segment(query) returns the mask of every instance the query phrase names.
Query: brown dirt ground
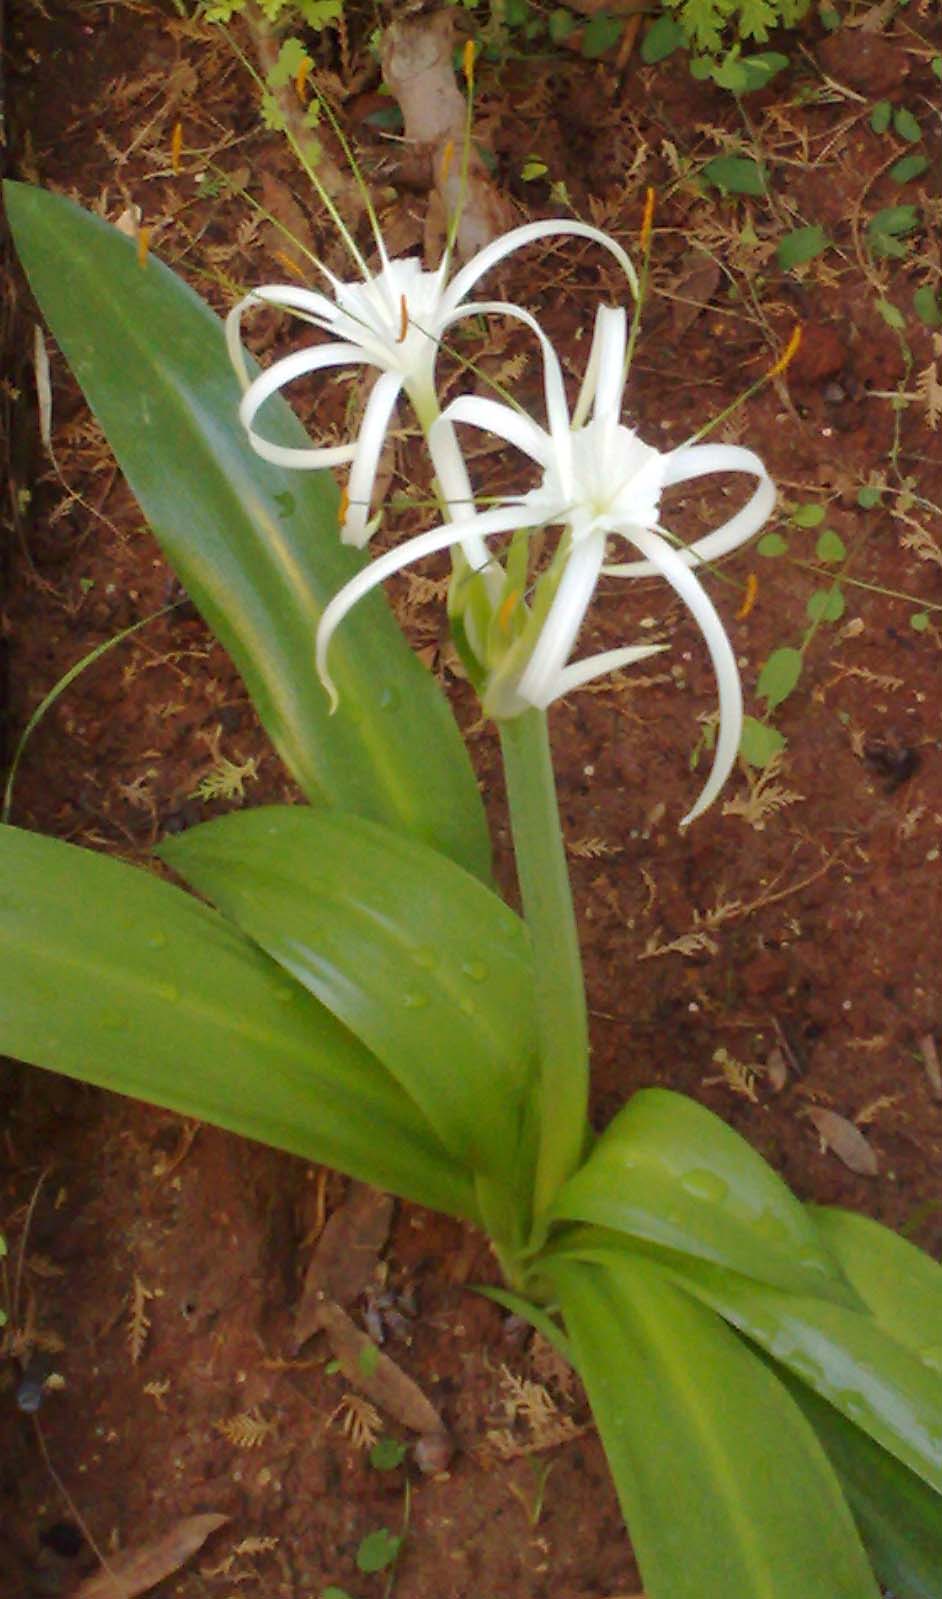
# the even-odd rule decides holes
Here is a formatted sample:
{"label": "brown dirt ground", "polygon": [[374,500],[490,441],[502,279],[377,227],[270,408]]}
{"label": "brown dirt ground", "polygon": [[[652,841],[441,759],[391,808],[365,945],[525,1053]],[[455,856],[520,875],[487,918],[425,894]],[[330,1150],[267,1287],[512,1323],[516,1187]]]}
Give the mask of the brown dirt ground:
{"label": "brown dirt ground", "polygon": [[[553,712],[561,803],[581,923],[593,1024],[595,1108],[601,1124],[637,1086],[658,1082],[695,1095],[741,1130],[803,1196],[862,1209],[942,1255],[942,1108],[926,1076],[925,1039],[942,1036],[942,748],[938,718],[942,600],[942,455],[928,400],[942,345],[910,312],[912,289],[940,281],[942,130],[931,60],[942,48],[938,7],[915,1],[904,10],[855,8],[860,27],[828,37],[812,21],[792,45],[793,68],[739,114],[731,98],[691,80],[680,56],[653,68],[561,54],[480,66],[479,120],[520,218],[558,210],[561,183],[577,211],[635,241],[645,184],[658,188],[653,293],[633,372],[632,403],[645,433],[676,443],[770,365],[799,317],[806,340],[785,381],[768,384],[722,430],[763,454],[788,503],[818,502],[848,549],[844,617],[814,634],[800,688],[773,716],[788,748],[771,780],[740,770],[713,812],[682,837],[675,826],[699,784],[689,757],[715,704],[709,666],[694,625],[654,585],[612,586],[590,622],[595,648],[648,633],[673,641],[666,665],[580,695]],[[501,1314],[466,1285],[495,1275],[485,1242],[454,1224],[400,1205],[381,1269],[399,1308],[385,1348],[441,1406],[460,1448],[447,1474],[377,1473],[342,1428],[345,1383],[316,1341],[287,1362],[288,1330],[317,1224],[344,1198],[344,1180],[167,1114],[11,1064],[0,1081],[4,1139],[0,1219],[16,1255],[39,1174],[44,1174],[24,1252],[23,1289],[64,1383],[33,1420],[15,1409],[13,1362],[0,1397],[0,1597],[67,1592],[96,1561],[69,1541],[77,1513],[106,1552],[154,1539],[183,1515],[221,1511],[231,1520],[160,1592],[184,1599],[315,1599],[331,1582],[364,1599],[386,1592],[386,1577],[358,1573],[354,1553],[369,1530],[400,1527],[409,1478],[412,1517],[395,1584],[400,1599],[585,1599],[634,1593],[639,1585],[595,1436],[541,1453],[505,1375],[547,1382],[561,1412],[581,1425],[585,1411]],[[65,191],[112,217],[139,203],[157,249],[223,310],[240,288],[278,275],[276,240],[243,200],[199,178],[218,165],[335,250],[278,137],[258,130],[251,86],[221,41],[145,0],[96,7],[71,1],[50,17],[28,4],[7,20],[10,171]],[[222,809],[193,795],[219,755],[247,764],[245,804],[294,797],[225,656],[185,608],[155,623],[84,673],[48,715],[27,750],[13,820],[142,863],[159,836]],[[4,632],[10,671],[9,747],[38,699],[84,653],[177,592],[54,351],[56,477],[39,451],[31,403],[29,299],[12,269],[6,278],[14,468]],[[788,559],[741,553],[714,587],[732,631],[752,712],[757,669],[772,649],[803,637],[816,534],[791,529]],[[366,115],[376,105],[361,23],[318,47],[399,252],[421,243],[425,197],[404,189]],[[570,246],[517,259],[498,274],[500,290],[535,307],[578,373],[601,270],[591,250]],[[512,880],[492,729],[480,726],[441,635],[440,593],[407,578],[397,593],[404,621],[456,700],[489,798],[504,881]],[[706,194],[690,176],[709,156],[753,140],[772,173],[769,202]],[[886,172],[904,144],[869,130],[871,105],[883,95],[920,116],[931,170],[901,193]],[[806,1110],[827,1107],[861,1126],[879,1163],[878,1176],[855,1175],[816,1136]],[[862,243],[867,218],[903,198],[923,208],[905,258],[872,261]],[[837,247],[788,277],[773,259],[780,234],[810,221],[826,224]],[[514,328],[495,331],[487,360],[538,396],[538,364],[508,366],[527,344]],[[683,533],[718,515],[720,495],[696,490],[676,508]],[[219,1425],[245,1414],[262,1423],[254,1448],[238,1448]],[[407,485],[420,460],[404,417],[394,464]],[[318,425],[344,427],[344,391],[319,392]],[[487,1432],[510,1424],[519,1453],[501,1459]],[[549,167],[546,182],[522,183],[520,164],[535,152]],[[879,297],[904,309],[903,340],[880,318]],[[178,118],[186,129],[182,169],[172,171],[169,140]],[[500,456],[473,463],[493,490],[505,469]],[[862,511],[857,489],[882,482],[881,506]],[[150,1324],[131,1337],[135,1300]],[[785,1046],[785,1083],[770,1066]]]}

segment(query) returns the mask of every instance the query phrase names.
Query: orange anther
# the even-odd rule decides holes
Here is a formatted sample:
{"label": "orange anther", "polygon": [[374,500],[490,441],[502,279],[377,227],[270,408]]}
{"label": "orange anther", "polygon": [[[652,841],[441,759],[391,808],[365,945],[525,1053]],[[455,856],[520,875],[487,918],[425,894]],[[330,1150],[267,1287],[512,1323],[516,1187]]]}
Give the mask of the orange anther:
{"label": "orange anther", "polygon": [[521,590],[511,590],[505,597],[499,608],[497,616],[498,626],[502,632],[506,632],[511,618],[521,599]]}
{"label": "orange anther", "polygon": [[302,267],[289,256],[286,252],[276,249],[273,253],[275,258],[294,276],[305,281],[306,275]]}
{"label": "orange anther", "polygon": [[144,268],[149,251],[151,231],[148,227],[140,227],[137,232],[137,258],[139,267]]}
{"label": "orange anther", "polygon": [[400,344],[404,342],[408,331],[409,318],[406,298],[403,294],[400,298],[400,330],[398,338],[396,342]]}
{"label": "orange anther", "polygon": [[640,232],[640,247],[643,254],[648,250],[651,238],[655,205],[655,191],[653,187],[648,187],[646,191],[644,208]]}
{"label": "orange anther", "polygon": [[750,572],[747,576],[743,600],[736,614],[736,620],[743,620],[749,615],[755,604],[758,592],[758,578],[756,572]]}
{"label": "orange anther", "polygon": [[296,73],[294,81],[295,88],[298,99],[304,104],[306,83],[312,69],[311,57],[305,56],[301,61]]}
{"label": "orange anther", "polygon": [[350,505],[350,498],[348,490],[345,486],[341,492],[338,510],[338,524],[341,528],[345,524]]}
{"label": "orange anther", "polygon": [[774,377],[785,371],[796,353],[801,343],[802,331],[800,324],[796,324],[788,342],[782,354],[769,370],[768,377]]}
{"label": "orange anther", "polygon": [[455,152],[454,141],[449,139],[444,148],[442,156],[441,169],[441,182],[444,184],[446,182],[452,166]]}
{"label": "orange anther", "polygon": [[178,120],[173,129],[171,141],[171,167],[174,174],[179,174],[181,167],[181,158],[183,142],[183,129],[182,122]]}
{"label": "orange anther", "polygon": [[463,72],[469,88],[473,86],[476,49],[473,39],[468,39],[465,43],[463,53]]}

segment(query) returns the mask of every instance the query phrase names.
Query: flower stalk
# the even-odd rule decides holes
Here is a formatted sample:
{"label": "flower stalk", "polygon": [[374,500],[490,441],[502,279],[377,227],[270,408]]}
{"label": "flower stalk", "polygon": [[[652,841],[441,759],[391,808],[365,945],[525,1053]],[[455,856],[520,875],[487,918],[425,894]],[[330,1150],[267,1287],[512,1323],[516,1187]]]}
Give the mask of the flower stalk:
{"label": "flower stalk", "polygon": [[586,1135],[588,1100],[588,1025],[578,935],[558,808],[546,714],[536,709],[498,723],[520,894],[532,946],[539,1060],[538,1148],[534,1184],[534,1220],[536,1227],[559,1187],[581,1162]]}

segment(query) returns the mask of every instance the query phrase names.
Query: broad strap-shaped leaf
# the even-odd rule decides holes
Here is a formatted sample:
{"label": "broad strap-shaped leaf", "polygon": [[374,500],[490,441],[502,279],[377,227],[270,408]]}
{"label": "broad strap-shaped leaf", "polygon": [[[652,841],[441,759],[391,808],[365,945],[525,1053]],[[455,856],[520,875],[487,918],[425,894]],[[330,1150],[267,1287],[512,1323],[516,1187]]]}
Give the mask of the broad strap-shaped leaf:
{"label": "broad strap-shaped leaf", "polygon": [[654,1264],[633,1257],[627,1248],[603,1265],[555,1256],[546,1269],[556,1288],[577,1363],[608,1458],[649,1599],[878,1599],[879,1592],[836,1476],[811,1428],[772,1371],[720,1320],[673,1285]]}
{"label": "broad strap-shaped leaf", "polygon": [[942,1375],[885,1332],[868,1312],[770,1287],[688,1257],[671,1263],[670,1276],[716,1311],[942,1495]]}
{"label": "broad strap-shaped leaf", "polygon": [[942,1591],[942,1497],[794,1377],[778,1369],[791,1395],[813,1426],[838,1476],[877,1575],[897,1599],[938,1599]]}
{"label": "broad strap-shaped leaf", "polygon": [[447,1155],[419,1111],[374,1057],[309,994],[219,915],[182,890],[120,861],[18,829],[0,825],[0,1052],[205,1120],[333,1167],[426,1205],[476,1220],[478,1215],[469,1174]]}
{"label": "broad strap-shaped leaf", "polygon": [[[362,602],[337,636],[330,658],[342,705],[334,717],[313,665],[316,626],[326,604],[364,560],[339,542],[337,489],[326,473],[292,472],[265,463],[251,450],[237,417],[240,392],[226,353],[221,322],[188,286],[152,255],[141,266],[134,243],[117,230],[58,195],[9,181],[4,186],[7,214],[30,284],[168,560],[239,669],[265,727],[289,769],[309,798],[375,818],[425,840],[488,880],[490,851],[481,801],[462,740],[442,694],[406,644],[379,593]],[[274,442],[298,446],[309,442],[296,416],[279,397],[266,405],[265,429]]]}
{"label": "broad strap-shaped leaf", "polygon": [[884,1332],[917,1354],[923,1363],[942,1373],[942,1267],[930,1256],[884,1226],[864,1216],[839,1208],[808,1206],[809,1213],[824,1241],[843,1269],[845,1275]]}
{"label": "broad strap-shaped leaf", "polygon": [[561,1189],[550,1212],[551,1220],[584,1221],[718,1264],[765,1282],[842,1299],[849,1297],[839,1271],[802,1206],[759,1154],[720,1119],[688,1097],[660,1089],[646,1089],[636,1094],[604,1130],[584,1164]]}
{"label": "broad strap-shaped leaf", "polygon": [[363,819],[304,807],[266,807],[218,818],[162,844],[158,853],[327,1007],[370,1048],[422,1110],[443,1144],[461,1161],[487,1173],[511,1172],[519,1163],[521,1133],[536,1049],[528,936],[521,920],[492,892],[445,857],[411,839]]}

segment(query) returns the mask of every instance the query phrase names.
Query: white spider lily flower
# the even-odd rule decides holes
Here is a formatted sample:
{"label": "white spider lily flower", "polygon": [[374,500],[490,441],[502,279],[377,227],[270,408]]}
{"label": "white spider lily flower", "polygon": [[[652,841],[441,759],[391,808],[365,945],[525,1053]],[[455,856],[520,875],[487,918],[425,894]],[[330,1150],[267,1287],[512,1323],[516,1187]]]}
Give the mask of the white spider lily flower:
{"label": "white spider lily flower", "polygon": [[[321,266],[333,295],[282,283],[251,290],[229,313],[226,324],[227,349],[244,391],[239,414],[253,448],[266,460],[290,468],[315,469],[351,465],[341,535],[344,541],[362,548],[379,522],[369,520],[369,509],[382,447],[398,397],[404,389],[426,433],[439,412],[435,386],[435,364],[440,343],[452,326],[463,318],[483,312],[505,313],[514,309],[497,303],[470,305],[466,298],[479,279],[507,256],[530,243],[560,235],[580,237],[600,244],[616,258],[635,296],[638,286],[634,267],[622,246],[598,229],[576,221],[556,219],[526,224],[493,240],[450,278],[451,254],[447,250],[437,270],[425,271],[417,258],[390,259],[377,230],[380,270],[372,275],[357,253],[363,280],[345,283]],[[289,448],[267,441],[254,427],[259,411],[269,397],[298,378],[333,366],[362,365],[376,369],[380,374],[370,394],[356,441],[342,445]],[[294,312],[331,338],[331,343],[313,345],[279,360],[251,382],[241,341],[241,322],[248,308],[267,305]]]}
{"label": "white spider lily flower", "polygon": [[[691,611],[704,635],[717,679],[721,722],[712,769],[701,795],[681,825],[686,825],[711,805],[730,772],[738,749],[742,725],[742,695],[734,654],[719,616],[692,569],[736,547],[757,532],[775,504],[775,488],[756,454],[738,446],[689,445],[661,454],[621,421],[628,319],[623,309],[600,308],[586,375],[572,418],[568,413],[558,357],[542,335],[548,429],[500,401],[466,396],[453,401],[430,431],[430,444],[441,481],[448,481],[447,460],[457,447],[451,430],[455,422],[471,423],[515,445],[543,471],[540,485],[527,495],[416,537],[379,559],[342,589],[325,610],[317,635],[317,666],[328,692],[334,693],[325,664],[330,637],[344,615],[360,597],[402,567],[452,545],[471,531],[483,542],[498,534],[559,525],[564,531],[550,568],[539,578],[526,619],[493,662],[483,698],[485,709],[498,716],[516,715],[529,707],[545,708],[561,696],[603,674],[650,655],[652,647],[632,646],[567,664],[600,575],[663,575]],[[723,525],[686,547],[678,547],[665,536],[659,520],[662,491],[667,488],[715,472],[742,472],[758,481],[749,502]],[[609,541],[616,537],[635,547],[642,559],[620,564],[606,563]],[[526,608],[506,588],[500,610]]]}

